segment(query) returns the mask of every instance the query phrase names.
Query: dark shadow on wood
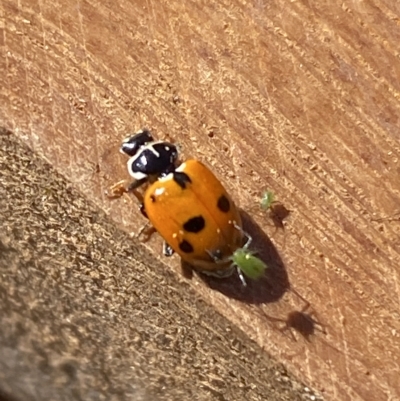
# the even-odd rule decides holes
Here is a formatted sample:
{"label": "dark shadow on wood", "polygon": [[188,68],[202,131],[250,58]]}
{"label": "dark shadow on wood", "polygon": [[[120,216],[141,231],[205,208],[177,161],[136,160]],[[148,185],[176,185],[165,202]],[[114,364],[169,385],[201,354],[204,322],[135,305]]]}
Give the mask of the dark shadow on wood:
{"label": "dark shadow on wood", "polygon": [[315,336],[317,332],[326,335],[327,333],[323,324],[319,320],[316,311],[310,310],[311,306],[310,302],[305,299],[297,290],[291,288],[290,291],[297,297],[305,303],[301,310],[293,310],[288,313],[285,318],[275,317],[262,312],[265,318],[269,321],[274,323],[281,324],[279,331],[283,333],[289,332],[292,340],[297,341],[293,331],[300,335],[309,342],[311,342],[311,337]]}
{"label": "dark shadow on wood", "polygon": [[282,318],[274,317],[264,313],[264,315],[269,321],[283,324],[284,325],[278,329],[283,333],[289,332],[291,337],[295,341],[297,341],[292,331],[292,330],[299,334],[306,340],[311,343],[311,337],[315,336],[317,332],[319,332],[324,335],[327,334],[320,322],[313,317],[314,313],[307,313],[303,310],[299,311],[293,310],[287,314],[286,319]]}
{"label": "dark shadow on wood", "polygon": [[17,401],[17,398],[15,398],[1,389],[0,390],[0,401]]}
{"label": "dark shadow on wood", "polygon": [[283,223],[286,218],[290,215],[291,211],[284,206],[281,202],[277,201],[272,204],[267,212],[274,225],[276,229],[280,229],[284,230],[284,225]]}

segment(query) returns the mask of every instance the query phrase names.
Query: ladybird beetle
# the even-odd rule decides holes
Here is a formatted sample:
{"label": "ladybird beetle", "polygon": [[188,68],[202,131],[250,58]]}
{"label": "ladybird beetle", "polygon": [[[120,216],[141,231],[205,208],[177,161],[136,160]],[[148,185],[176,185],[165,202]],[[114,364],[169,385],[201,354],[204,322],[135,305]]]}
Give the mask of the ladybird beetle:
{"label": "ladybird beetle", "polygon": [[[175,251],[181,258],[195,269],[203,273],[219,277],[226,277],[232,274],[236,265],[240,280],[246,285],[241,269],[249,278],[259,278],[265,270],[265,264],[247,249],[252,238],[243,231],[241,217],[237,208],[222,184],[204,164],[196,160],[187,160],[183,163],[179,163],[177,146],[169,142],[155,141],[148,130],[142,130],[123,141],[120,151],[130,156],[127,165],[129,173],[135,180],[125,191],[133,191],[141,203],[141,211],[150,221],[154,228],[164,239],[164,255],[171,256]],[[135,190],[146,182],[148,185],[143,196]],[[111,193],[120,194],[120,188],[118,183]],[[246,239],[246,245],[242,247]]]}

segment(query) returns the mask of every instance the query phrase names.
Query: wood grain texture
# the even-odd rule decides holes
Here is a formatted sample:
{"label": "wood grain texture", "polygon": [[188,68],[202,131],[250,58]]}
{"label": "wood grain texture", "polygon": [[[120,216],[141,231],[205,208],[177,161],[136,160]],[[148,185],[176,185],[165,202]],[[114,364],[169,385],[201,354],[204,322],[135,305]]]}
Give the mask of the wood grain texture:
{"label": "wood grain texture", "polygon": [[103,212],[90,203],[50,166],[9,133],[0,130],[0,227],[0,390],[0,400],[4,392],[18,400],[139,400],[233,400],[237,399],[286,401],[301,400],[314,394],[287,372],[286,368],[269,357],[237,328],[207,305],[183,279],[179,282],[165,267],[107,219]]}
{"label": "wood grain texture", "polygon": [[[206,285],[196,277],[188,285],[270,354],[284,362],[298,376],[324,393],[327,399],[356,400],[382,400],[399,398],[400,329],[399,308],[399,190],[400,6],[396,0],[293,2],[267,1],[184,2],[98,1],[15,2],[3,0],[1,7],[2,50],[0,83],[1,91],[0,123],[18,134],[31,148],[42,154],[85,195],[128,231],[136,232],[144,222],[130,200],[109,202],[103,192],[114,181],[127,177],[124,157],[118,154],[119,143],[127,133],[147,125],[160,138],[173,138],[182,145],[183,155],[195,157],[211,165],[239,205],[258,223],[249,222],[249,228],[263,257],[270,263],[270,277],[243,291],[234,280]],[[277,319],[286,320],[306,304],[295,292],[307,301],[328,334],[317,333],[308,340],[295,331],[282,331]],[[262,190],[270,188],[291,212],[283,230],[276,231],[258,205]],[[156,238],[144,245],[155,258],[159,255],[161,241]],[[163,260],[166,268],[179,274],[179,259]]]}

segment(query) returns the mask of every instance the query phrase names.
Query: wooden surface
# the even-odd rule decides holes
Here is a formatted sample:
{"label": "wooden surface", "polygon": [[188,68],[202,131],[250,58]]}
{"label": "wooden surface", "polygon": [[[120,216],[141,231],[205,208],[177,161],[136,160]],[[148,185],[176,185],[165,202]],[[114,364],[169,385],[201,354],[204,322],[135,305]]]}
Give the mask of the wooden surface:
{"label": "wooden surface", "polygon": [[[105,2],[17,2],[3,0],[0,11],[2,35],[0,122],[56,168],[85,196],[128,232],[136,232],[144,222],[131,199],[108,202],[103,191],[115,181],[127,177],[124,157],[117,152],[121,139],[134,130],[147,125],[160,138],[172,138],[181,144],[184,156],[193,156],[211,165],[242,209],[251,217],[247,225],[263,258],[271,265],[267,278],[242,290],[235,279],[207,283],[195,276],[186,282],[180,275],[179,258],[163,260],[160,255],[161,240],[157,237],[140,246],[142,262],[150,266],[158,257],[168,273],[173,272],[177,289],[188,287],[292,372],[329,399],[350,400],[384,400],[400,398],[399,369],[400,356],[399,281],[399,197],[400,5],[396,0],[293,2],[279,0],[248,2],[231,0],[220,2]],[[291,212],[283,230],[277,230],[258,206],[262,190],[270,188]],[[326,334],[316,330],[313,336],[306,336],[292,318],[313,312]],[[286,324],[275,319],[286,320],[298,330],[280,330]],[[308,311],[301,312],[308,301],[311,305]]]}
{"label": "wooden surface", "polygon": [[282,364],[275,362],[242,332],[204,302],[186,282],[177,282],[174,274],[153,258],[149,258],[145,249],[122,232],[54,170],[12,135],[0,130],[0,227],[0,385],[0,400],[36,401],[51,400],[133,400],[137,401],[186,400],[260,400],[285,401],[309,399],[314,394],[290,374]]}

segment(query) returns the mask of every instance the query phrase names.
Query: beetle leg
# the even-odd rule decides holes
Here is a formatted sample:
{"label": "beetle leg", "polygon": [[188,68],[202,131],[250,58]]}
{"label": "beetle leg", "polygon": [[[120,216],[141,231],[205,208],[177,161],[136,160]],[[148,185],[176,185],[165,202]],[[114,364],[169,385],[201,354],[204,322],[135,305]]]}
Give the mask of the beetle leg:
{"label": "beetle leg", "polygon": [[106,192],[106,196],[111,199],[121,198],[125,193],[132,193],[138,200],[143,205],[143,195],[136,189],[145,183],[148,179],[143,179],[132,182],[128,186],[126,181],[122,180],[111,186]]}
{"label": "beetle leg", "polygon": [[164,241],[163,244],[163,252],[164,256],[169,257],[173,255],[174,253],[174,251],[168,243]]}
{"label": "beetle leg", "polygon": [[144,184],[147,180],[148,179],[141,179],[143,180],[138,180],[131,183],[127,188],[127,192],[132,193],[136,198],[139,202],[141,204],[140,209],[142,213],[143,214],[144,214],[146,218],[148,216],[143,213],[142,209],[142,207],[144,211],[144,201],[143,194],[139,191],[138,190],[139,187]]}
{"label": "beetle leg", "polygon": [[110,188],[105,191],[107,197],[111,199],[114,199],[122,197],[127,191],[126,182],[127,181],[124,180],[120,181],[111,186]]}
{"label": "beetle leg", "polygon": [[143,234],[145,235],[143,241],[144,242],[145,242],[149,241],[152,235],[157,231],[153,226],[149,226],[149,222],[146,222],[146,224],[142,226],[137,235],[135,236],[139,237],[143,235]]}
{"label": "beetle leg", "polygon": [[144,178],[140,180],[136,180],[130,183],[127,189],[127,192],[129,192],[133,191],[142,185],[149,180],[148,179],[146,176],[145,178]]}
{"label": "beetle leg", "polygon": [[144,203],[141,203],[141,204],[139,208],[140,211],[143,216],[148,219],[148,217],[147,213],[145,209]]}

